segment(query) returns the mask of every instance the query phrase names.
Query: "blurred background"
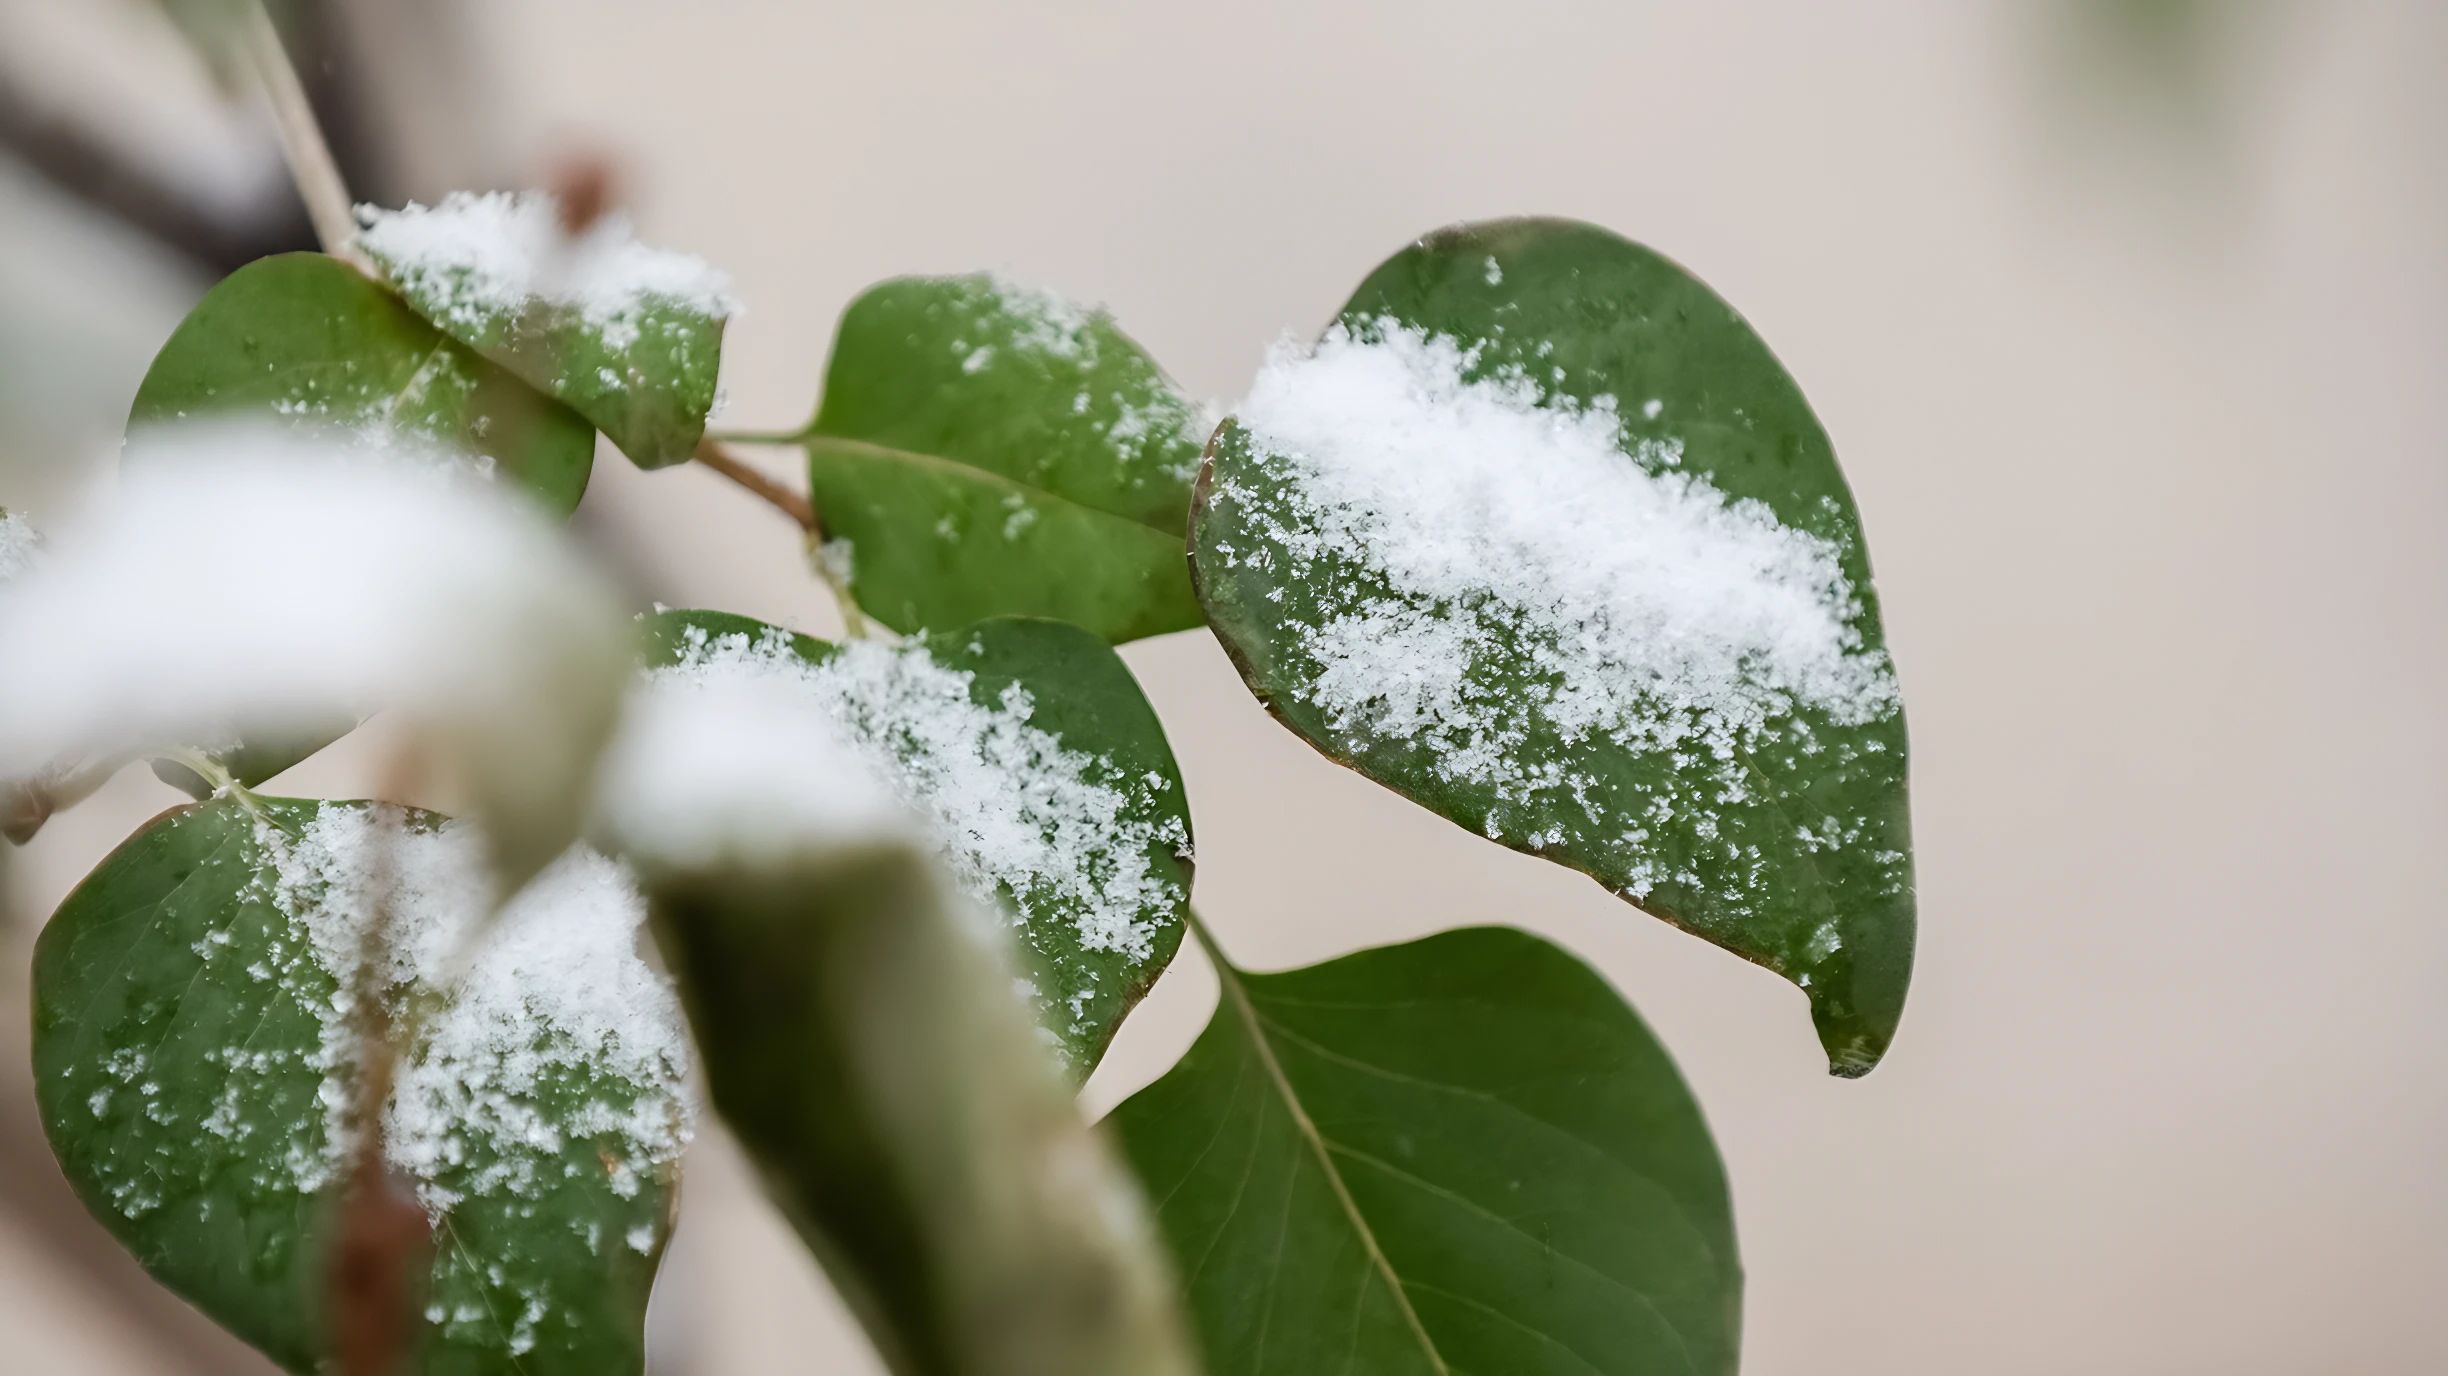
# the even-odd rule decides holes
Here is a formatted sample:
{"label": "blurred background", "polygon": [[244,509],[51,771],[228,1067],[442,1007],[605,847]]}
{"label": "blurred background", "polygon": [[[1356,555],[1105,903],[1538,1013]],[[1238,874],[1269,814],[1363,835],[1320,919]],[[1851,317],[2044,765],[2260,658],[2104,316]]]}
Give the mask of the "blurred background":
{"label": "blurred background", "polygon": [[[1275,337],[1319,326],[1370,266],[1436,224],[1527,211],[1597,220],[1679,257],[1745,312],[1798,376],[1835,438],[1862,506],[1911,711],[1922,926],[1914,999],[1894,1052],[1866,1082],[1828,1080],[1795,990],[1632,911],[1580,877],[1482,841],[1327,763],[1262,714],[1204,631],[1127,648],[1180,753],[1197,813],[1200,906],[1242,963],[1292,965],[1465,922],[1519,923],[1581,951],[1633,999],[1695,1083],[1730,1168],[1747,1271],[1748,1374],[2409,1373],[2448,1371],[2448,885],[2448,545],[2448,6],[2433,0],[1860,0],[1859,4],[1286,0],[849,5],[713,0],[334,0],[305,6],[294,47],[358,196],[383,201],[549,181],[574,162],[607,161],[644,236],[727,267],[749,308],[727,337],[725,426],[786,429],[810,413],[838,308],[878,277],[990,267],[1105,305],[1195,393],[1229,401]],[[136,382],[167,332],[218,273],[309,239],[262,111],[227,97],[156,7],[136,0],[0,0],[0,504],[40,513],[107,465]],[[13,858],[15,924],[0,949],[0,1366],[40,1373],[259,1372],[261,1363],[151,1285],[67,1194],[35,1124],[24,1049],[26,953],[38,919],[120,836],[176,797],[136,769]],[[653,1319],[661,1372],[877,1371],[817,1274],[708,1126]],[[835,624],[787,523],[706,472],[641,474],[605,450],[578,527],[646,600],[726,608],[825,633]],[[1187,950],[1090,1086],[1100,1110],[1167,1067],[1207,1017],[1214,981]],[[362,793],[375,752],[351,744],[307,764],[275,792]]]}

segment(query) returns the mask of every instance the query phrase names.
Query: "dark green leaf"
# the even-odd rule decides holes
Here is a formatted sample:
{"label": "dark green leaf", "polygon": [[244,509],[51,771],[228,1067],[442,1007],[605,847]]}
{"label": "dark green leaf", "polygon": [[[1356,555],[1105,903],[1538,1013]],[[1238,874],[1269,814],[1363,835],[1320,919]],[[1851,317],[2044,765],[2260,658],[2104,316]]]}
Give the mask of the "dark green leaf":
{"label": "dark green leaf", "polygon": [[136,394],[129,429],[186,418],[239,414],[344,429],[383,425],[493,459],[502,472],[556,513],[571,512],[583,494],[592,464],[593,432],[583,419],[438,332],[390,292],[342,262],[311,252],[262,259],[233,273],[210,290],[161,348]]}
{"label": "dark green leaf", "polygon": [[[1613,610],[1561,592],[1532,614],[1503,589],[1520,555],[1489,549],[1481,591],[1426,596],[1396,585],[1378,548],[1357,551],[1287,475],[1298,463],[1228,421],[1212,449],[1193,522],[1193,569],[1212,624],[1253,689],[1282,720],[1326,753],[1473,830],[1585,871],[1649,911],[1803,985],[1833,1071],[1864,1074],[1889,1046],[1905,998],[1914,934],[1903,714],[1895,700],[1857,515],[1829,441],[1795,384],[1748,325],[1705,286],[1666,259],[1594,226],[1521,219],[1445,230],[1396,255],[1366,280],[1342,313],[1340,338],[1449,340],[1469,350],[1457,374],[1468,385],[1530,392],[1549,426],[1612,425],[1614,449],[1668,502],[1688,499],[1687,475],[1719,518],[1760,528],[1842,574],[1824,624],[1848,642],[1838,668],[1879,690],[1833,704],[1767,679],[1754,652],[1728,639],[1735,708],[1685,690],[1642,661],[1712,635],[1715,606],[1634,642],[1627,658],[1593,658],[1585,642],[1607,635]],[[1381,633],[1392,617],[1415,675],[1330,670],[1326,646]],[[1551,522],[1588,524],[1585,489],[1520,486],[1516,499],[1554,503]],[[1631,706],[1593,723],[1585,714],[1591,698]],[[1444,528],[1378,542],[1411,548]],[[1587,615],[1567,633],[1535,621]],[[1447,682],[1426,698],[1402,696],[1439,676]]]}
{"label": "dark green leaf", "polygon": [[[647,622],[651,662],[668,666],[757,653],[806,664],[809,693],[861,740],[887,746],[903,766],[895,786],[930,821],[952,867],[981,899],[990,897],[1013,924],[1041,1017],[1077,1075],[1091,1071],[1119,1024],[1178,949],[1191,884],[1190,816],[1177,765],[1154,711],[1113,649],[1079,628],[1051,621],[1003,617],[897,646],[865,641],[839,647],[743,617],[693,611],[661,613]],[[1088,933],[1111,930],[1119,917],[1140,933],[1128,946],[1095,941]],[[1009,846],[1013,825],[1045,835],[1047,852]]]}
{"label": "dark green leaf", "polygon": [[[34,957],[34,1054],[40,1114],[65,1174],[89,1207],[162,1282],[291,1370],[312,1370],[324,1355],[322,1275],[336,1220],[334,1109],[352,1098],[354,1060],[335,998],[328,908],[281,886],[300,871],[280,858],[325,820],[361,815],[367,805],[261,799],[262,823],[234,798],[166,813],[112,854],[64,903],[41,935]],[[667,1229],[676,1165],[670,1154],[639,1156],[637,1132],[676,1131],[678,1056],[644,1082],[590,1057],[540,1017],[523,1049],[501,1046],[494,1079],[419,1080],[419,1068],[446,1064],[459,999],[422,986],[394,986],[393,997],[436,1007],[405,1077],[407,1101],[432,1107],[416,1084],[462,1084],[474,1107],[422,1123],[442,1130],[446,1160],[422,1163],[396,1161],[439,1208],[420,1372],[642,1371],[644,1305]],[[484,980],[498,945],[478,960],[473,980]],[[418,815],[413,825],[430,837],[439,819]],[[522,1070],[507,1069],[522,1054],[542,1058]],[[522,1123],[548,1136],[517,1141]],[[517,936],[514,914],[496,935]]]}
{"label": "dark green leaf", "polygon": [[[559,239],[557,207],[547,198],[450,196],[439,207],[375,213],[357,243],[415,310],[447,334],[579,412],[638,466],[652,470],[690,459],[715,401],[723,330],[730,308],[696,280],[675,288],[674,277],[714,280],[701,263],[627,242],[625,226],[601,225],[574,242]],[[479,280],[477,269],[457,259],[462,252],[498,255],[516,273],[535,275],[515,302],[501,299],[505,281]],[[448,250],[434,257],[418,254],[418,227],[429,221],[461,221]],[[598,272],[641,272],[634,281],[564,280],[561,285],[583,296],[600,292],[616,303],[574,300],[542,289],[553,279],[587,278]],[[557,249],[559,262],[515,262],[521,254],[551,255]],[[385,232],[392,224],[409,227],[398,239]],[[552,242],[527,243],[529,233]]]}
{"label": "dark green leaf", "polygon": [[812,846],[799,861],[767,874],[672,874],[647,868],[661,944],[679,979],[715,1104],[869,1333],[888,1369],[902,1376],[1189,1376],[1193,1369],[1167,1271],[1140,1199],[1043,1054],[983,912],[967,905],[915,847],[881,841]]}
{"label": "dark green leaf", "polygon": [[851,542],[852,589],[865,611],[897,629],[946,628],[1001,613],[1071,620],[1114,642],[1196,626],[1201,619],[1181,554],[1190,487],[1208,426],[1148,357],[1107,315],[985,275],[890,280],[861,295],[845,313],[830,364],[822,407],[805,436],[813,498],[830,535]]}
{"label": "dark green leaf", "polygon": [[1584,965],[1540,939],[1507,928],[1457,930],[1280,974],[1249,974],[1219,963],[1222,995],[1212,1022],[1180,1064],[1116,1111],[1113,1120],[1182,1269],[1210,1376],[1290,1372],[1604,1374],[1731,1373],[1736,1369],[1741,1277],[1724,1173],[1700,1111],[1664,1050],[1621,999]]}

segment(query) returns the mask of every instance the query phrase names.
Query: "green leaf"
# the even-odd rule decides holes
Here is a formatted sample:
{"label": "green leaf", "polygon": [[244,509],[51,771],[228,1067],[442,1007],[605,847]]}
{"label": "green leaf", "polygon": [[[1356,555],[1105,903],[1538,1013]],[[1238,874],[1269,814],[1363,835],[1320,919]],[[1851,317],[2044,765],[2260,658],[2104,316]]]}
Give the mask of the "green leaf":
{"label": "green leaf", "polygon": [[1736,1368],[1741,1277],[1724,1173],[1700,1110],[1663,1049],[1626,1004],[1586,966],[1544,941],[1513,929],[1456,930],[1283,973],[1249,974],[1218,960],[1222,999],[1210,1025],[1178,1066],[1118,1108],[1111,1122],[1159,1211],[1159,1223],[1182,1269],[1210,1376],[1329,1370],[1377,1373],[1732,1373]]}
{"label": "green leaf", "polygon": [[[109,857],[70,895],[41,935],[34,956],[34,1057],[40,1113],[64,1173],[89,1208],[165,1284],[290,1370],[311,1371],[325,1355],[323,1283],[340,1185],[336,1111],[355,1095],[350,1026],[335,1004],[335,933],[363,912],[362,889],[324,887],[349,834],[366,835],[368,805],[260,799],[261,822],[236,798],[164,813]],[[674,1200],[682,1046],[670,996],[624,945],[615,953],[550,948],[514,905],[456,993],[395,983],[394,999],[432,1009],[406,1066],[386,1143],[436,1219],[420,1372],[642,1371],[644,1308]],[[481,1020],[505,988],[541,991],[555,959],[586,970],[605,996],[646,987],[658,999],[670,1044],[659,1053],[626,1022],[627,1050],[582,1041],[536,991],[506,1025]],[[403,873],[451,892],[457,872],[401,859]],[[439,818],[412,815],[419,845],[444,845]],[[447,958],[456,945],[436,936],[417,952],[421,969]],[[575,916],[607,925],[620,915],[588,906]],[[629,927],[602,928],[625,943]]]}
{"label": "green leaf", "polygon": [[812,845],[797,861],[765,874],[648,872],[661,944],[680,981],[714,1103],[873,1339],[887,1369],[903,1376],[1186,1376],[1194,1370],[1167,1270],[1138,1195],[1041,1051],[985,913],[967,904],[915,847],[882,840]]}
{"label": "green leaf", "polygon": [[[592,462],[593,434],[584,419],[444,336],[390,292],[340,261],[315,253],[290,253],[249,263],[211,289],[163,345],[136,393],[129,429],[194,417],[244,415],[345,429],[382,424],[494,460],[499,471],[557,514],[573,511],[585,489]],[[145,452],[137,435],[130,454]]]}
{"label": "green leaf", "polygon": [[1114,642],[1193,627],[1202,620],[1181,554],[1191,481],[1209,425],[1107,314],[984,275],[889,280],[860,295],[842,317],[819,413],[805,434],[813,499],[829,534],[852,546],[851,586],[863,610],[897,629],[944,628],[1003,613],[1073,621]]}
{"label": "green leaf", "polygon": [[688,610],[648,618],[649,662],[665,666],[750,661],[792,669],[851,735],[897,764],[891,782],[931,826],[946,859],[974,897],[996,906],[1012,924],[1041,1021],[1076,1074],[1085,1078],[1126,1016],[1179,948],[1191,883],[1190,816],[1179,770],[1155,713],[1113,649],[1080,628],[1050,621],[1004,617],[896,646],[870,641],[838,646],[730,614]]}
{"label": "green leaf", "polygon": [[641,468],[652,469],[687,461],[694,453],[715,400],[724,325],[731,310],[725,281],[694,259],[634,244],[622,223],[606,222],[571,241],[560,233],[557,207],[550,197],[454,194],[435,208],[359,212],[367,226],[356,242],[412,307],[444,332],[574,409]]}
{"label": "green leaf", "polygon": [[[1623,479],[1600,457],[1560,478],[1517,480],[1517,452],[1453,423],[1403,436],[1395,472],[1434,519],[1355,540],[1354,511],[1315,496],[1349,471],[1345,459],[1295,452],[1229,420],[1213,445],[1192,524],[1192,566],[1213,627],[1254,691],[1291,728],[1332,757],[1474,831],[1584,871],[1648,911],[1802,985],[1834,1073],[1865,1074],[1890,1044],[1906,995],[1914,936],[1905,739],[1855,508],[1828,439],[1792,379],[1734,310],[1674,263],[1601,229],[1559,220],[1513,220],[1446,229],[1397,254],[1361,284],[1323,348],[1377,349],[1444,368],[1485,418],[1500,395],[1540,438],[1621,457]],[[1815,614],[1812,669],[1840,690],[1778,677],[1785,644],[1753,625],[1802,605]],[[1749,586],[1739,606],[1711,581],[1752,553],[1819,571],[1813,580]],[[1649,550],[1666,550],[1633,593],[1683,615],[1650,617],[1588,590]],[[1438,587],[1389,572],[1441,559]]]}

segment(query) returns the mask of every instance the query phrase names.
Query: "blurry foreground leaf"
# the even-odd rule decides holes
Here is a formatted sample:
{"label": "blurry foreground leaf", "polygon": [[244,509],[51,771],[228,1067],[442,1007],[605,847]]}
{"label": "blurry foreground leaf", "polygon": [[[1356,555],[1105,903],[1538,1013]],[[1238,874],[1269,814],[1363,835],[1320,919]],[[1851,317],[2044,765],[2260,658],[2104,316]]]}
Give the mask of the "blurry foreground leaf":
{"label": "blurry foreground leaf", "polygon": [[1038,1039],[988,918],[959,897],[915,844],[881,838],[810,847],[798,862],[760,872],[647,870],[660,943],[678,978],[716,1105],[873,1340],[888,1369],[902,1376],[1184,1376],[1192,1371],[1169,1277],[1134,1187],[1081,1114]]}
{"label": "blurry foreground leaf", "polygon": [[1079,627],[1041,620],[1001,617],[893,647],[869,641],[838,646],[735,615],[687,610],[649,618],[650,662],[694,672],[781,671],[803,687],[810,711],[824,711],[892,768],[895,790],[934,822],[931,837],[972,895],[997,906],[1011,924],[1033,1003],[1072,1073],[1085,1079],[1124,1018],[1166,967],[1180,944],[1191,884],[1190,808],[1162,723],[1113,649]]}

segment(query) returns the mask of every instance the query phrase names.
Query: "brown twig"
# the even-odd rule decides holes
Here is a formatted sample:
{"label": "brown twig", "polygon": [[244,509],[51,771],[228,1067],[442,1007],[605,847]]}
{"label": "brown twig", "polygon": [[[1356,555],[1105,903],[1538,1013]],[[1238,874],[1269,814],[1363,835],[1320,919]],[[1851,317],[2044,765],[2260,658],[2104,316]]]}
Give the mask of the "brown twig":
{"label": "brown twig", "polygon": [[[431,1255],[431,1230],[423,1207],[388,1161],[384,1141],[385,1118],[408,1031],[392,1018],[387,985],[394,953],[399,849],[412,822],[397,804],[376,810],[377,839],[370,907],[349,985],[358,1046],[357,1127],[334,1241],[327,1259],[334,1369],[343,1376],[397,1376],[415,1347],[418,1280]],[[391,761],[386,797],[408,797],[417,770],[414,757],[404,751]]]}
{"label": "brown twig", "polygon": [[349,193],[269,11],[258,0],[243,16],[240,48],[273,112],[283,154],[325,253],[364,266],[354,249],[355,224]]}
{"label": "brown twig", "polygon": [[812,536],[822,536],[822,526],[809,498],[788,488],[733,454],[717,440],[701,439],[694,453],[695,461],[756,495],[789,517]]}

